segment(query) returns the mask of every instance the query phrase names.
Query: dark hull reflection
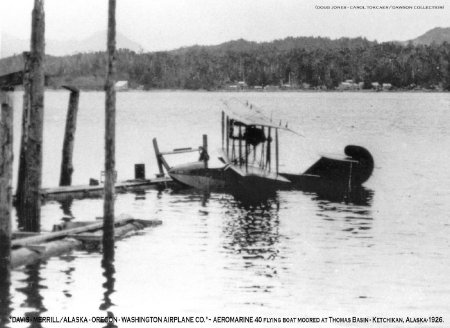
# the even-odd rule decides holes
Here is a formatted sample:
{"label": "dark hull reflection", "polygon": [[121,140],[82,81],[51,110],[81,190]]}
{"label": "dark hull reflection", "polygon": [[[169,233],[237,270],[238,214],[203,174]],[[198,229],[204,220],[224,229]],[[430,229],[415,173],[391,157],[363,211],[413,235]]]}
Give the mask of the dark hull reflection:
{"label": "dark hull reflection", "polygon": [[[287,189],[285,190],[299,191],[305,194],[310,194],[315,195],[313,199],[326,200],[331,202],[353,204],[363,206],[370,206],[373,196],[373,191],[361,186],[354,187],[349,190],[348,188],[340,186],[326,186],[328,187],[316,188],[306,188],[305,190]],[[231,195],[240,204],[247,204],[252,205],[263,204],[277,198],[277,190],[261,190],[255,193],[250,193],[242,189],[221,189],[215,192],[225,193]],[[209,198],[212,190],[206,191],[202,191],[194,188],[182,187],[171,189],[171,193],[176,194],[190,196],[194,199],[201,195],[205,198]]]}
{"label": "dark hull reflection", "polygon": [[228,211],[224,233],[227,238],[224,248],[243,255],[244,257],[273,258],[279,253],[276,247],[279,236],[278,227],[279,229],[279,218],[278,214],[280,206],[278,198],[274,197],[265,200],[251,201],[241,199],[229,202],[225,205]]}
{"label": "dark hull reflection", "polygon": [[[223,249],[232,257],[237,259],[232,267],[224,267],[225,270],[242,270],[249,272],[258,277],[247,284],[241,284],[235,287],[239,293],[271,293],[276,287],[276,278],[282,269],[277,260],[281,253],[280,246],[279,216],[280,204],[277,194],[258,199],[243,197],[225,200],[223,205],[227,210],[227,214],[224,218],[223,235]],[[260,305],[265,306],[264,301]]]}
{"label": "dark hull reflection", "polygon": [[[233,289],[237,293],[249,294],[249,299],[253,298],[253,293],[272,293],[277,287],[276,283],[279,272],[285,269],[279,263],[280,251],[280,221],[279,217],[280,203],[277,192],[261,194],[256,197],[250,197],[245,193],[237,193],[230,197],[222,193],[202,193],[195,189],[184,189],[170,192],[174,195],[184,196],[176,202],[201,202],[202,207],[214,206],[218,204],[224,211],[224,215],[221,219],[222,233],[221,246],[226,256],[232,258],[222,270],[241,271],[256,277],[247,283],[240,283],[230,282],[229,288]],[[258,304],[263,307],[266,302],[261,300]],[[245,298],[242,304],[247,304]]]}
{"label": "dark hull reflection", "polygon": [[351,191],[335,188],[322,189],[318,191],[313,191],[312,194],[316,195],[313,199],[320,200],[324,200],[332,202],[339,203],[352,204],[360,206],[371,206],[372,201],[374,192],[362,186],[353,188]]}
{"label": "dark hull reflection", "polygon": [[373,225],[373,217],[371,209],[373,195],[373,191],[361,187],[352,191],[352,193],[338,194],[314,194],[312,199],[316,202],[318,207],[317,215],[327,222],[336,221],[340,221],[345,223],[342,227],[341,231],[348,233],[348,238],[352,237],[365,238],[372,238],[372,235],[369,233]]}

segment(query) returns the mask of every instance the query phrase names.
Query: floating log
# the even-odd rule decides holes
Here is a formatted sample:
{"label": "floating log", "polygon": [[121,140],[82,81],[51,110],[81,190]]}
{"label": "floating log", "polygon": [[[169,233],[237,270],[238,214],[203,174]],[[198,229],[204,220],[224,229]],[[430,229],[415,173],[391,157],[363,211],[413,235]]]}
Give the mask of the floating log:
{"label": "floating log", "polygon": [[[18,239],[12,240],[11,244],[13,248],[19,247],[23,247],[28,245],[32,245],[39,244],[44,242],[63,238],[67,236],[79,233],[101,229],[103,226],[103,222],[98,222],[86,226],[54,232],[39,235],[25,238]],[[129,216],[121,215],[115,224],[119,226],[123,225],[134,220]]]}
{"label": "floating log", "polygon": [[18,249],[11,252],[11,267],[16,268],[23,265],[27,265],[40,260],[49,258],[49,257],[61,255],[70,251],[82,247],[82,242],[78,240],[71,238],[66,238],[62,240],[58,240],[42,244],[40,249],[33,247],[23,247]]}
{"label": "floating log", "polygon": [[35,232],[19,231],[16,231],[12,232],[12,239],[22,238],[34,236],[40,235],[40,233],[39,232]]}
{"label": "floating log", "polygon": [[[159,220],[133,220],[121,226],[115,226],[115,239],[119,239],[123,238],[133,232],[133,233],[139,230],[141,230],[147,227],[161,225],[163,221]],[[94,232],[81,233],[77,234],[69,235],[70,238],[74,238],[81,241],[86,242],[101,242],[103,237],[103,230],[98,230]]]}
{"label": "floating log", "polygon": [[[98,222],[88,222],[85,226],[54,232],[13,240],[13,249],[11,253],[11,267],[15,268],[22,265],[27,265],[39,260],[46,259],[53,256],[57,256],[84,247],[89,249],[98,248],[103,238],[103,221]],[[134,219],[123,214],[115,223],[115,232],[114,239],[120,239],[128,236],[132,233],[145,228],[162,224],[161,220],[142,220]],[[76,222],[80,224],[83,222]]]}

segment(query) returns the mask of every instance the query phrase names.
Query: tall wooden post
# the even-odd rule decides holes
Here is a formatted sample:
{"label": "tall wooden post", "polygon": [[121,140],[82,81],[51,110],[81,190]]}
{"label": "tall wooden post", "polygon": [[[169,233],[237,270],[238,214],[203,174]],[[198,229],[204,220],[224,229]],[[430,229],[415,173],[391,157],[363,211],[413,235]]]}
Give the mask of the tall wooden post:
{"label": "tall wooden post", "polygon": [[279,142],[278,133],[278,129],[275,129],[275,156],[276,164],[275,162],[276,175],[280,174],[279,173]]}
{"label": "tall wooden post", "polygon": [[1,107],[0,122],[0,280],[9,277],[11,242],[11,221],[12,199],[12,176],[13,154],[13,108],[11,95],[5,90],[0,90],[0,103]]}
{"label": "tall wooden post", "polygon": [[[30,115],[30,52],[24,52],[23,55],[24,64],[23,85],[24,90],[23,99],[22,124],[21,129],[22,132],[20,146],[19,165],[17,185],[16,194],[16,203],[18,204],[17,208],[19,211],[19,222],[22,216],[19,210],[25,206],[23,205],[24,199],[24,191],[26,188],[25,184],[26,168],[26,158],[28,134],[29,129]],[[18,225],[22,226],[21,224]]]}
{"label": "tall wooden post", "polygon": [[268,133],[267,146],[266,163],[267,167],[268,165],[269,173],[271,170],[271,145],[272,141],[271,134],[271,127],[268,127]]}
{"label": "tall wooden post", "polygon": [[208,147],[207,135],[203,135],[203,150],[205,153],[205,155],[203,159],[204,161],[204,167],[207,168],[208,168],[208,162],[209,158]]}
{"label": "tall wooden post", "polygon": [[104,197],[104,217],[103,240],[104,252],[105,258],[110,258],[109,252],[113,252],[114,238],[114,213],[115,173],[115,135],[116,101],[115,83],[116,77],[116,19],[115,15],[116,11],[116,0],[109,0],[108,27],[107,47],[108,57],[108,63],[106,80],[105,85],[105,92],[106,96],[105,103],[105,174]]}
{"label": "tall wooden post", "polygon": [[63,143],[62,158],[60,178],[59,186],[70,186],[72,181],[73,165],[72,160],[74,145],[77,118],[79,99],[79,95],[80,93],[78,88],[67,86],[62,87],[70,91],[69,105],[66,120],[64,141]]}
{"label": "tall wooden post", "polygon": [[224,147],[224,143],[225,139],[224,140],[225,132],[225,115],[224,111],[222,111],[221,120],[221,128],[222,144],[222,151]]}
{"label": "tall wooden post", "polygon": [[40,213],[41,203],[40,192],[42,180],[42,151],[43,129],[44,99],[44,68],[45,46],[45,25],[44,0],[35,0],[34,7],[32,14],[32,29],[31,42],[30,65],[30,103],[29,126],[25,159],[25,166],[26,164],[24,183],[24,198],[20,205],[22,206],[20,210],[25,220],[25,229],[29,231],[39,231],[40,227]]}
{"label": "tall wooden post", "polygon": [[243,161],[242,154],[242,127],[243,126],[239,125],[239,166],[241,166]]}
{"label": "tall wooden post", "polygon": [[226,116],[226,129],[225,133],[226,141],[226,154],[229,160],[230,157],[229,150],[230,129],[230,124],[228,116]]}

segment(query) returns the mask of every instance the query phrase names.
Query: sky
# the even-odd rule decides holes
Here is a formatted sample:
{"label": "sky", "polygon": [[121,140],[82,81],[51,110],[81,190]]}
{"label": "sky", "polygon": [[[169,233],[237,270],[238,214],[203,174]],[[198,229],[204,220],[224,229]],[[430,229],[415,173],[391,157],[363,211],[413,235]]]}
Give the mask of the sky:
{"label": "sky", "polygon": [[[118,30],[130,39],[140,44],[145,51],[167,50],[196,44],[211,45],[241,38],[252,41],[269,41],[290,36],[320,36],[333,38],[363,36],[370,40],[387,41],[412,39],[435,27],[450,27],[450,5],[447,0],[117,0],[117,18]],[[58,40],[87,38],[96,32],[106,30],[107,22],[107,0],[45,0],[46,22],[46,38]],[[33,0],[0,0],[0,31],[21,39],[29,39]],[[368,6],[444,6],[444,9],[368,9]],[[318,7],[346,6],[346,9],[318,9]],[[350,9],[350,6],[365,6],[366,9]]]}

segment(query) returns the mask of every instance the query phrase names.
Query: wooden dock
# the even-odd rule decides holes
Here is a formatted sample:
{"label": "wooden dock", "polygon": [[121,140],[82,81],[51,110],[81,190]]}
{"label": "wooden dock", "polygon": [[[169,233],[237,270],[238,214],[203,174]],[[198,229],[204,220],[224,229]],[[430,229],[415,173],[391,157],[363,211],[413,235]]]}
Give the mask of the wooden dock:
{"label": "wooden dock", "polygon": [[[104,191],[104,187],[103,183],[98,185],[87,185],[65,186],[41,189],[42,200],[60,200],[70,198],[76,199],[101,197]],[[173,183],[172,179],[165,177],[159,177],[152,179],[136,179],[117,182],[115,185],[116,192],[139,191],[158,188],[169,188]]]}

